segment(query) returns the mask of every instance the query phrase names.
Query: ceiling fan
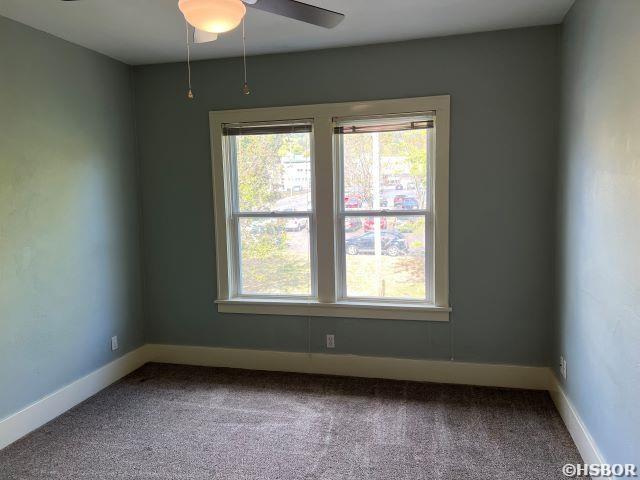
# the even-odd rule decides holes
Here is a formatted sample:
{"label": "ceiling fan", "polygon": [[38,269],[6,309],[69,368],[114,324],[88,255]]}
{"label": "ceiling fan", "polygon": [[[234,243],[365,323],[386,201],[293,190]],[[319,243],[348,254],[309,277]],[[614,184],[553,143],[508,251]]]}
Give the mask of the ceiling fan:
{"label": "ceiling fan", "polygon": [[[204,43],[216,40],[218,34],[230,31],[238,27],[246,15],[246,6],[328,29],[336,27],[345,18],[343,14],[295,0],[178,0],[178,7],[187,22],[187,41],[188,97],[191,101],[194,97],[191,87],[190,52],[189,43]],[[247,83],[246,54],[243,22],[243,50],[244,78],[243,93],[247,95],[251,93]],[[193,26],[193,32],[189,31],[188,25]],[[75,0],[61,0],[66,2]]]}
{"label": "ceiling fan", "polygon": [[[295,0],[178,0],[178,6],[188,23],[195,27],[194,43],[201,43],[215,40],[218,34],[232,30],[238,26],[246,13],[246,6],[325,28],[335,28],[346,16],[343,14]],[[78,1],[76,0],[61,0],[65,1]]]}

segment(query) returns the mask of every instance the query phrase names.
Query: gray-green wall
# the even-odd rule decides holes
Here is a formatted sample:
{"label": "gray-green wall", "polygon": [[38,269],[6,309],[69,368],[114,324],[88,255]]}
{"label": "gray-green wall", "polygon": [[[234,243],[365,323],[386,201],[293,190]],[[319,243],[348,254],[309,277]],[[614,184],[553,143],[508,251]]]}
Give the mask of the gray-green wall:
{"label": "gray-green wall", "polygon": [[[141,164],[146,291],[145,300],[149,342],[304,351],[323,351],[324,333],[336,333],[336,352],[420,358],[451,358],[459,360],[537,365],[548,365],[552,356],[554,224],[559,96],[558,27],[542,27],[370,46],[249,58],[248,68],[253,94],[247,98],[241,94],[242,67],[239,59],[198,62],[193,65],[194,102],[185,100],[185,64],[168,64],[135,68],[136,112]],[[450,94],[452,99],[451,150],[451,228],[450,232],[452,323],[438,323],[217,314],[214,303],[216,288],[211,174],[208,120],[209,110],[435,95]]]}
{"label": "gray-green wall", "polygon": [[[130,67],[1,17],[0,19],[0,419],[90,372],[143,343],[144,335],[141,294],[138,185]],[[110,338],[118,334],[121,345],[116,354],[110,351]]]}
{"label": "gray-green wall", "polygon": [[[563,27],[532,28],[363,47],[257,57],[248,60],[253,96],[241,96],[241,64],[238,59],[198,62],[193,67],[196,102],[186,101],[184,64],[138,67],[133,70],[120,63],[0,17],[0,390],[0,419],[146,342],[323,352],[323,334],[336,333],[337,353],[548,365],[562,353],[568,361],[567,393],[608,461],[640,464],[635,399],[640,398],[640,326],[638,285],[640,230],[639,94],[640,70],[634,56],[640,36],[640,4],[635,0],[577,0]],[[451,187],[451,295],[454,311],[450,324],[371,320],[219,315],[213,303],[216,291],[211,173],[207,114],[209,110],[430,95],[452,94]],[[114,354],[109,349],[109,336],[118,334],[122,347]],[[553,225],[559,198],[559,226]]]}
{"label": "gray-green wall", "polygon": [[640,466],[640,314],[640,66],[637,58],[640,41],[640,3],[636,0],[578,0],[566,18],[562,39],[562,88],[563,108],[559,216],[559,320],[555,360],[562,354],[567,360],[566,392],[609,463],[633,463]]}

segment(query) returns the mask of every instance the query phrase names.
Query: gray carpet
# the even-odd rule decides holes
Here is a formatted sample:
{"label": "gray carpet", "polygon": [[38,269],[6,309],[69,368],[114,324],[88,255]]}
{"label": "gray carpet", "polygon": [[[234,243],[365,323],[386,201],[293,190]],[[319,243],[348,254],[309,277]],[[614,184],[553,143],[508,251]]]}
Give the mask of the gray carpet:
{"label": "gray carpet", "polygon": [[561,465],[582,461],[547,393],[541,392],[392,381],[149,364],[26,437],[0,452],[0,479],[197,479],[272,480],[307,479],[454,480],[477,479],[505,480],[562,479]]}

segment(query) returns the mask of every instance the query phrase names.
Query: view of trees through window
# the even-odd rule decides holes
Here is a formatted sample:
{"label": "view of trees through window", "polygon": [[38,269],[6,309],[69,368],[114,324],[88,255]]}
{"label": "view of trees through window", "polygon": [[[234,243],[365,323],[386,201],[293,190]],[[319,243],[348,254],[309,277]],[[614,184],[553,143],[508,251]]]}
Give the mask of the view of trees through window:
{"label": "view of trees through window", "polygon": [[[291,216],[293,212],[310,212],[312,206],[310,133],[283,133],[252,135],[240,135],[230,139],[234,141],[237,203],[240,216],[238,221],[239,245],[240,294],[252,295],[311,295],[311,256],[309,224],[309,216]],[[260,214],[270,212],[270,217],[251,216],[251,212]]]}
{"label": "view of trees through window", "polygon": [[[428,135],[426,128],[375,133],[341,134],[344,202],[344,255],[346,295],[350,297],[425,299],[428,295],[427,275],[430,246],[426,244],[427,221],[431,194],[428,179],[427,145]],[[234,135],[230,137],[231,159],[234,165],[234,214],[237,231],[239,293],[247,295],[312,295],[312,283],[312,195],[311,132]]]}

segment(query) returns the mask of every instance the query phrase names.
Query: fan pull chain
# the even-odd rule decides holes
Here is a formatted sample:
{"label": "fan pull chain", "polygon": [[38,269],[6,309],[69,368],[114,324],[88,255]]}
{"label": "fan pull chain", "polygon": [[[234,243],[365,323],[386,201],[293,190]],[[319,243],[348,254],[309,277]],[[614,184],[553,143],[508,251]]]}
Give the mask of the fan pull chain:
{"label": "fan pull chain", "polygon": [[244,78],[244,82],[242,92],[245,95],[250,95],[251,91],[248,85],[247,78],[246,50],[245,20],[243,16],[242,23],[242,29],[243,51],[243,58]]}
{"label": "fan pull chain", "polygon": [[189,32],[189,27],[188,23],[185,18],[186,36],[187,63],[188,83],[188,88],[187,97],[190,101],[194,99],[194,95],[192,90],[191,81],[190,51]]}

